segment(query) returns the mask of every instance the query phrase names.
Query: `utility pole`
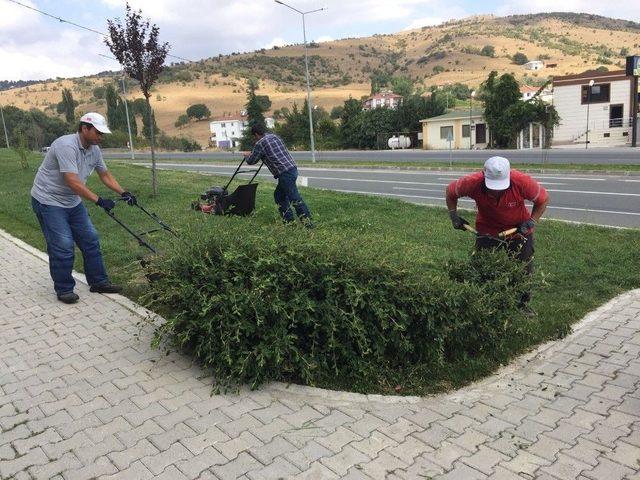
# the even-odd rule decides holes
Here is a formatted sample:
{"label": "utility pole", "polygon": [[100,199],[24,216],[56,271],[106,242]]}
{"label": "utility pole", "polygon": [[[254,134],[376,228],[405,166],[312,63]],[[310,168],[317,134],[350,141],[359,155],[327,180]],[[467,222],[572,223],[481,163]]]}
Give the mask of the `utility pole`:
{"label": "utility pole", "polygon": [[303,36],[304,46],[305,69],[307,89],[307,101],[309,121],[310,143],[312,159],[312,163],[316,163],[313,123],[313,117],[312,112],[313,108],[311,96],[311,92],[309,72],[306,32],[305,15],[325,10],[327,8],[321,8],[303,12],[279,0],[274,0],[275,2],[288,8],[302,15]]}
{"label": "utility pole", "polygon": [[637,147],[638,127],[638,91],[639,77],[635,74],[632,81],[633,100],[632,103],[632,142],[631,147]]}
{"label": "utility pole", "polygon": [[588,149],[589,139],[589,111],[591,98],[591,94],[592,88],[594,84],[595,83],[593,79],[589,82],[588,86],[587,105],[587,121],[586,130],[585,149]]}
{"label": "utility pole", "polygon": [[124,75],[121,80],[123,96],[123,101],[125,106],[125,110],[127,121],[128,132],[129,138],[129,143],[132,162],[135,160],[134,147],[132,137],[130,121],[128,107],[128,102],[126,98],[125,81]]}
{"label": "utility pole", "polygon": [[2,122],[4,131],[6,144],[6,148],[8,149],[10,148],[7,130],[4,117],[3,112],[2,106],[0,104],[0,117],[2,118]]}
{"label": "utility pole", "polygon": [[638,127],[638,85],[640,73],[640,56],[635,55],[626,57],[626,75],[632,76],[632,116],[632,147],[637,147]]}
{"label": "utility pole", "polygon": [[471,92],[470,97],[469,118],[469,136],[470,150],[474,149],[473,148],[472,133],[472,102],[476,92],[475,93],[475,90]]}

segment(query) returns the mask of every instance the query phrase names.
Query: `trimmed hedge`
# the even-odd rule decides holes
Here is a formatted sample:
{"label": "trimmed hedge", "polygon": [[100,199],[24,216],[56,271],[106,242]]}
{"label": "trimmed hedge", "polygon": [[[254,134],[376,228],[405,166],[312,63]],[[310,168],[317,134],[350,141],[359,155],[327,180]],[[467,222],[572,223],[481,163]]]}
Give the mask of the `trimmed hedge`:
{"label": "trimmed hedge", "polygon": [[253,389],[265,381],[274,380],[312,385],[346,385],[357,391],[386,392],[393,383],[392,378],[411,368],[440,369],[449,362],[479,355],[491,355],[511,332],[527,327],[516,306],[522,291],[531,285],[519,262],[510,261],[504,253],[477,255],[443,264],[439,270],[419,271],[410,259],[388,261],[373,244],[366,245],[320,229],[308,231],[297,226],[265,226],[252,219],[212,218],[211,225],[223,226],[213,231],[205,226],[184,236],[186,241],[152,262],[146,274],[160,278],[150,284],[145,304],[164,315],[168,322],[156,326],[154,344],[186,351],[211,370],[219,388],[248,383]]}

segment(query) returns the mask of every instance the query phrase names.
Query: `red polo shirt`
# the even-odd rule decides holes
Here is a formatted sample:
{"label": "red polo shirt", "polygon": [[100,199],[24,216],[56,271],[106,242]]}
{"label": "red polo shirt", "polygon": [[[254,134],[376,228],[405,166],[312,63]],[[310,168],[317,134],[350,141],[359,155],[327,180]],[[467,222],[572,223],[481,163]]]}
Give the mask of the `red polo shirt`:
{"label": "red polo shirt", "polygon": [[510,187],[503,192],[499,199],[490,196],[484,184],[484,172],[480,171],[460,178],[450,184],[447,189],[447,197],[452,198],[469,197],[475,200],[477,206],[476,229],[479,233],[496,236],[500,232],[510,229],[529,219],[531,214],[525,205],[525,200],[537,203],[543,203],[549,198],[545,189],[538,182],[528,175],[512,169],[510,173]]}

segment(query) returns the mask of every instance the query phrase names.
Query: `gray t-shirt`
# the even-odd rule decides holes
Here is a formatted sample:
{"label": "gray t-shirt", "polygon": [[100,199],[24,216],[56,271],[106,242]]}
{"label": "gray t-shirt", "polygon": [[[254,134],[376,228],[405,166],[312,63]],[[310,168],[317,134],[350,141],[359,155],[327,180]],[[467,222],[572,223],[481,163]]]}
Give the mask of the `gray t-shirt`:
{"label": "gray t-shirt", "polygon": [[43,204],[67,208],[75,207],[81,202],[81,198],[66,185],[63,173],[76,173],[84,184],[95,168],[99,171],[107,171],[99,146],[91,145],[86,149],[82,147],[78,133],[60,136],[52,144],[37,172],[31,192],[32,197]]}

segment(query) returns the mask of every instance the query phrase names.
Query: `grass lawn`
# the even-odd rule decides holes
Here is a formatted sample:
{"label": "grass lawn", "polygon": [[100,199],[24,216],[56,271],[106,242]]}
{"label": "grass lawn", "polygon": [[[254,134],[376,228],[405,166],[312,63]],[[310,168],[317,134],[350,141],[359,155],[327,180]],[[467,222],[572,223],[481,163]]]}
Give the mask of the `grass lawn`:
{"label": "grass lawn", "polygon": [[[545,274],[546,286],[534,293],[532,306],[538,313],[534,327],[525,338],[513,337],[507,350],[492,358],[481,358],[458,365],[452,365],[409,387],[403,393],[422,394],[460,386],[487,374],[516,354],[533,347],[543,341],[560,337],[568,332],[570,325],[582,318],[585,314],[620,293],[640,286],[640,231],[569,225],[552,221],[543,221],[536,232],[536,266]],[[410,259],[414,268],[426,271],[439,270],[447,260],[468,256],[473,244],[472,236],[452,229],[445,209],[415,205],[391,199],[329,192],[306,188],[301,190],[314,215],[317,225],[316,234],[363,240],[363,244],[380,245],[376,252],[387,261]],[[135,193],[142,204],[180,231],[196,225],[206,228],[210,235],[225,227],[226,218],[202,215],[190,209],[190,202],[209,186],[223,184],[225,179],[184,172],[158,171],[159,197],[150,197],[150,169],[111,161],[110,168],[123,187]],[[5,149],[0,149],[0,228],[44,251],[44,240],[30,205],[30,189],[41,155],[32,156],[29,170],[22,170],[17,155]],[[126,286],[125,295],[135,300],[145,291],[137,256],[146,252],[131,237],[96,206],[88,205],[92,219],[100,234],[106,263],[113,280]],[[258,189],[257,208],[253,222],[268,224],[280,222],[272,196],[274,185],[263,182]],[[138,230],[153,226],[138,210],[119,204],[115,213]],[[89,181],[90,188],[107,197],[109,193],[94,174]],[[159,233],[152,236],[151,241],[161,248],[169,236]],[[81,261],[77,260],[75,269],[82,271]],[[337,379],[330,387],[341,388]]]}

